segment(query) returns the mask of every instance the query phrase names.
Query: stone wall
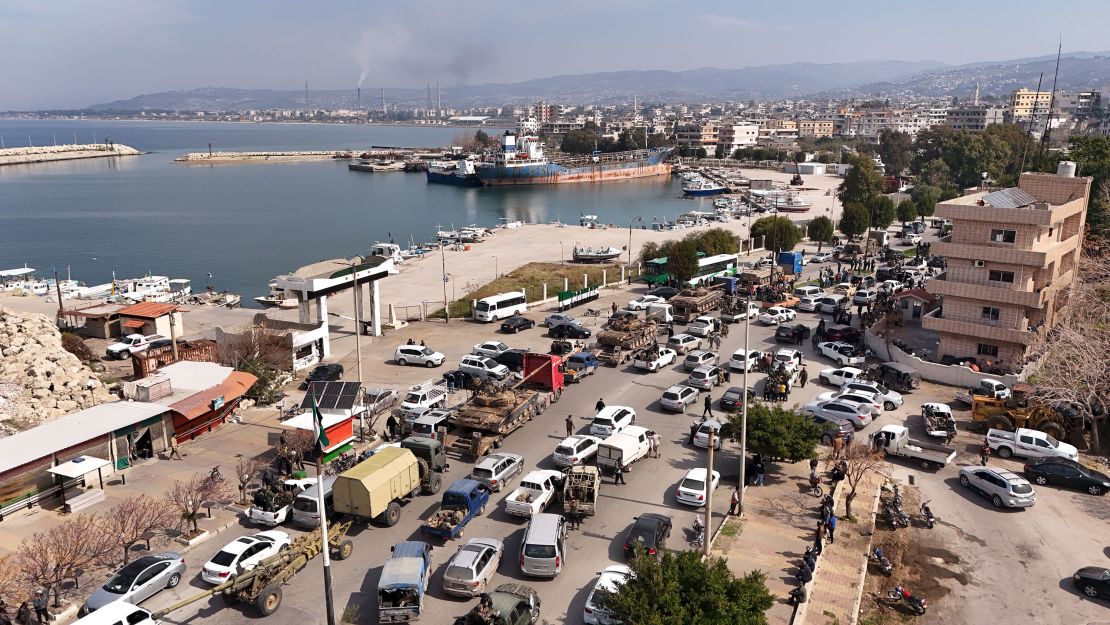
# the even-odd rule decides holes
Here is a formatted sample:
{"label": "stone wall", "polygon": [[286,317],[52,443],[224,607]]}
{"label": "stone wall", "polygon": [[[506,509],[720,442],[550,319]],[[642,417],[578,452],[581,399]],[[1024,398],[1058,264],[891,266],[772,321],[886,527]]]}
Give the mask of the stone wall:
{"label": "stone wall", "polygon": [[76,357],[65,350],[61,344],[61,335],[52,318],[34,313],[18,313],[0,306],[0,437],[37,425],[45,420],[112,400],[112,396],[95,374]]}

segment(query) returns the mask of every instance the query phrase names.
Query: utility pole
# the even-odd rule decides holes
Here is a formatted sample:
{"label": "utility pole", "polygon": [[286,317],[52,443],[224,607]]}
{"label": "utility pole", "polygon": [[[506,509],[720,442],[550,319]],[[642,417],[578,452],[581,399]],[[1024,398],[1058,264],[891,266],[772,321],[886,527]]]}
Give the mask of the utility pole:
{"label": "utility pole", "polygon": [[705,483],[706,493],[706,497],[704,530],[705,534],[703,542],[703,554],[709,557],[711,550],[710,540],[712,535],[712,520],[713,466],[715,439],[716,431],[708,427],[707,470],[707,474]]}
{"label": "utility pole", "polygon": [[176,322],[177,310],[176,306],[170,313],[169,320],[170,324],[171,344],[171,349],[174,361],[178,363],[179,359],[177,341]]}
{"label": "utility pole", "polygon": [[628,258],[629,281],[631,284],[631,271],[632,265],[631,261],[632,243],[632,224],[638,220],[642,225],[643,221],[642,217],[637,216],[630,219],[629,228]]}
{"label": "utility pole", "polygon": [[[325,508],[322,460],[324,453],[322,446],[318,446],[316,462],[317,478],[317,504],[320,515],[320,522],[322,541],[321,550],[323,559],[323,563],[327,625],[335,625],[335,619],[332,588],[332,579],[330,565],[330,549]],[[322,423],[315,426],[322,427]]]}
{"label": "utility pole", "polygon": [[363,380],[363,375],[360,342],[361,328],[360,310],[361,306],[361,298],[360,287],[357,276],[358,270],[358,266],[355,259],[352,259],[353,292],[354,310],[356,352],[357,380],[361,384]]}
{"label": "utility pole", "polygon": [[447,286],[448,278],[445,265],[445,255],[443,242],[441,239],[440,243],[441,259],[441,263],[443,278],[443,287],[445,310],[444,308],[446,322],[448,325],[450,320],[449,301],[447,295]]}
{"label": "utility pole", "polygon": [[60,287],[59,276],[57,271],[55,268],[54,273],[56,292],[58,299],[58,311],[59,321],[61,321],[63,317],[64,311],[62,296],[62,293]]}
{"label": "utility pole", "polygon": [[739,516],[743,517],[745,508],[746,472],[747,420],[749,399],[748,395],[749,389],[749,374],[751,366],[749,345],[751,320],[749,316],[752,302],[750,288],[745,313],[745,336],[744,340],[745,360],[745,370],[743,376],[743,393],[741,439],[741,452],[739,460]]}

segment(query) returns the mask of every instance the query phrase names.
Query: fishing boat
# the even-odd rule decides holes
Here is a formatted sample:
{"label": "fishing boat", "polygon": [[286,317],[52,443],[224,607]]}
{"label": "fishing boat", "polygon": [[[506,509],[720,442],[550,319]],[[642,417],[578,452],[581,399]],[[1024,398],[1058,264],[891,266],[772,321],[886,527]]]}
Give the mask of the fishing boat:
{"label": "fishing boat", "polygon": [[622,249],[610,246],[602,248],[585,247],[581,247],[576,243],[573,249],[572,257],[574,262],[583,263],[596,263],[616,259],[624,253]]}
{"label": "fishing boat", "polygon": [[195,305],[214,306],[233,308],[240,305],[241,301],[241,295],[225,291],[221,291],[209,290],[203,293],[191,295],[187,300],[186,303]]}
{"label": "fishing boat", "polygon": [[800,213],[807,212],[812,208],[813,204],[800,199],[797,194],[792,193],[784,194],[779,194],[772,197],[769,207],[781,212]]}
{"label": "fishing boat", "polygon": [[726,188],[710,180],[702,178],[695,178],[687,181],[683,183],[682,188],[685,195],[696,197],[718,195],[725,192]]}
{"label": "fishing boat", "polygon": [[586,227],[596,227],[598,223],[598,215],[590,215],[582,214],[580,217],[580,225]]}
{"label": "fishing boat", "polygon": [[299,301],[294,297],[288,297],[285,291],[277,288],[275,279],[269,282],[270,291],[269,295],[253,298],[256,302],[265,307],[270,308],[290,309],[295,308],[299,305]]}

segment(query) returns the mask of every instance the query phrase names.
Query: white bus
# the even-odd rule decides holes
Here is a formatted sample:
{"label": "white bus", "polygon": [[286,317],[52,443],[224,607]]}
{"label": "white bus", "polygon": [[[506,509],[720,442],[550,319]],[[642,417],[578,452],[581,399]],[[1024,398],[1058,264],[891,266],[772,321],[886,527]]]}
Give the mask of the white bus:
{"label": "white bus", "polygon": [[728,276],[735,275],[737,270],[737,257],[733,254],[724,254],[699,258],[698,263],[699,267],[696,275],[687,282],[689,286],[695,287],[702,283],[711,283],[715,277]]}
{"label": "white bus", "polygon": [[481,321],[496,321],[526,312],[527,308],[525,292],[508,292],[478,300],[475,308],[474,319]]}

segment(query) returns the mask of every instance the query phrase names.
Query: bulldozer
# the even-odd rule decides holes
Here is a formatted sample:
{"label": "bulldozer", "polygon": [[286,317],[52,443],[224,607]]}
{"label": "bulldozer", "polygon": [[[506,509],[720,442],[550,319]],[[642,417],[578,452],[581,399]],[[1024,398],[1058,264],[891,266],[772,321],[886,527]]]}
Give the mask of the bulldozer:
{"label": "bulldozer", "polygon": [[1071,423],[1052,406],[1037,402],[1033,395],[1033,387],[1025,383],[1016,383],[1011,390],[1011,396],[1005,399],[976,395],[972,396],[972,420],[984,431],[989,428],[1011,431],[1020,428],[1040,430],[1059,440],[1067,440],[1071,430]]}

